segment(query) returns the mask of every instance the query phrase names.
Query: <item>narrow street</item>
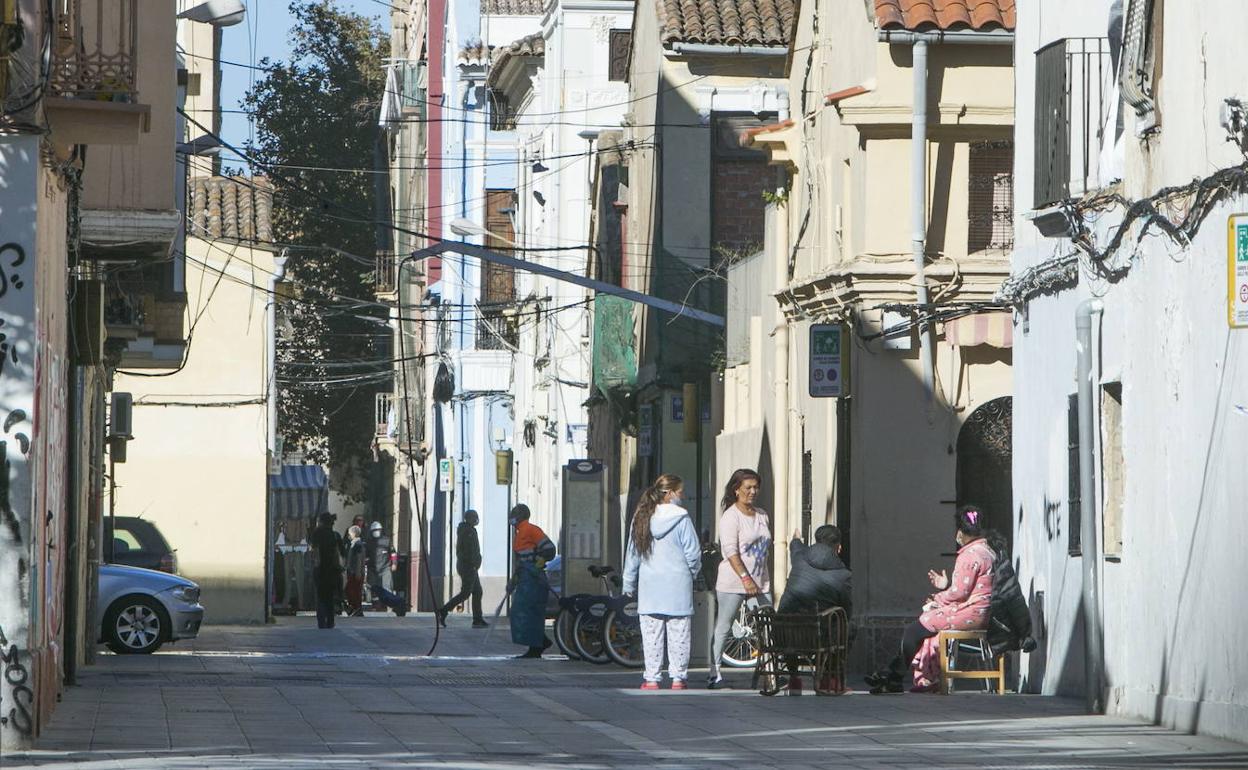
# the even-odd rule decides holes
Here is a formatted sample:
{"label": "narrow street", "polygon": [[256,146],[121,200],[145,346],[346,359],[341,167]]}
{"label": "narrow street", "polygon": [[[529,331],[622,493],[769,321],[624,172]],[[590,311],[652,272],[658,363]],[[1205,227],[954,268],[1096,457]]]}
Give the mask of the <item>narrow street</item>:
{"label": "narrow street", "polygon": [[489,632],[469,629],[466,618],[452,618],[433,658],[422,657],[431,640],[432,619],[411,616],[340,619],[335,631],[318,631],[312,617],[283,618],[275,626],[208,627],[196,641],[169,646],[154,656],[102,656],[98,665],[83,670],[79,686],[69,689],[33,753],[4,756],[4,767],[159,769],[202,768],[425,768],[627,767],[872,768],[911,767],[1116,768],[1248,766],[1248,747],[1115,718],[1083,716],[1082,701],[1049,697],[976,695],[930,696],[761,697],[748,689],[748,675],[734,674],[732,690],[642,693],[634,671],[569,662],[555,655],[543,661],[513,661],[505,620]]}

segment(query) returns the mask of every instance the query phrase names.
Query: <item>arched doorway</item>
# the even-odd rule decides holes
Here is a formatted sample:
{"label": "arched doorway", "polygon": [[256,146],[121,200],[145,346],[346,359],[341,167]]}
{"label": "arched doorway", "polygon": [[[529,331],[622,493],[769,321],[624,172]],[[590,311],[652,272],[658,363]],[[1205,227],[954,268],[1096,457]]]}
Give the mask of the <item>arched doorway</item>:
{"label": "arched doorway", "polygon": [[956,497],[958,506],[974,503],[985,511],[988,526],[1004,534],[1012,549],[1013,524],[1012,517],[1012,397],[1004,396],[985,403],[972,412],[960,430],[957,443],[956,478]]}

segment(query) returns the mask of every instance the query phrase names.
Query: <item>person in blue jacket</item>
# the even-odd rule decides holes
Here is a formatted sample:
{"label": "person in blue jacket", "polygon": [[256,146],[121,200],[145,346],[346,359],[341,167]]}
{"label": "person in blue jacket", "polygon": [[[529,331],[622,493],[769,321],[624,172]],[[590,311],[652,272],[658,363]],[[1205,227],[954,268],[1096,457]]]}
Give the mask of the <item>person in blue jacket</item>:
{"label": "person in blue jacket", "polygon": [[663,474],[643,493],[633,518],[624,569],[624,593],[635,595],[642,633],[645,663],[643,690],[658,690],[665,650],[672,690],[685,690],[691,648],[691,627],[693,612],[693,582],[701,567],[701,544],[687,511],[680,506],[683,487],[681,478],[672,474]]}

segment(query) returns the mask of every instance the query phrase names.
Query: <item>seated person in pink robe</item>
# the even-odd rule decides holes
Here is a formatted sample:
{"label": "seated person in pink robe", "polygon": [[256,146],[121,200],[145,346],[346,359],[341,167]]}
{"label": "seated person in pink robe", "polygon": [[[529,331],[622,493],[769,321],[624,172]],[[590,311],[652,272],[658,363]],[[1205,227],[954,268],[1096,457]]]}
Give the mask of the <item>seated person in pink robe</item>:
{"label": "seated person in pink robe", "polygon": [[[975,630],[987,628],[989,624],[995,554],[986,541],[983,527],[984,519],[982,512],[974,506],[965,506],[955,514],[956,538],[959,548],[952,576],[928,570],[929,581],[938,591],[924,603],[922,615],[904,629],[899,655],[892,660],[887,668],[866,677],[872,693],[901,692],[904,673],[912,666],[925,641],[943,630]],[[915,687],[915,691],[931,691],[936,685],[925,678],[925,686]]]}

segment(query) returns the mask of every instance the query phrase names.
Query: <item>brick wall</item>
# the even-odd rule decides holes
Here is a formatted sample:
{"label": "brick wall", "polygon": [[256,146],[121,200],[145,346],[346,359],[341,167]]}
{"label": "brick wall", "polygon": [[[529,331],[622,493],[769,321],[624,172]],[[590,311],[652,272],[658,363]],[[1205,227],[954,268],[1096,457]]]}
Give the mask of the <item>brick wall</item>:
{"label": "brick wall", "polygon": [[[726,251],[752,253],[762,248],[764,236],[764,215],[766,203],[762,194],[774,185],[774,177],[765,161],[750,159],[727,159],[719,158],[714,161],[712,195],[712,242],[719,252]],[[721,253],[714,253],[712,259],[720,257]]]}

